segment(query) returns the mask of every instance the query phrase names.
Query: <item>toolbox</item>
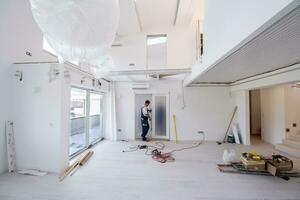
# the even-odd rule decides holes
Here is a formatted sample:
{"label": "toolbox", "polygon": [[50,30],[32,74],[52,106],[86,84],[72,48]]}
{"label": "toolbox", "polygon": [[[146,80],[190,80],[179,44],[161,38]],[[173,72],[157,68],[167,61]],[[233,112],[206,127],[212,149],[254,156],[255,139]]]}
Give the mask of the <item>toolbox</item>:
{"label": "toolbox", "polygon": [[255,152],[251,152],[247,153],[242,153],[240,159],[245,169],[248,169],[260,171],[264,171],[266,168],[266,163],[262,156],[258,154]]}
{"label": "toolbox", "polygon": [[270,159],[266,159],[266,163],[267,171],[268,171],[272,174],[275,175],[279,172],[284,171],[289,171],[293,169],[293,161],[286,157],[281,155],[272,155],[272,158]]}

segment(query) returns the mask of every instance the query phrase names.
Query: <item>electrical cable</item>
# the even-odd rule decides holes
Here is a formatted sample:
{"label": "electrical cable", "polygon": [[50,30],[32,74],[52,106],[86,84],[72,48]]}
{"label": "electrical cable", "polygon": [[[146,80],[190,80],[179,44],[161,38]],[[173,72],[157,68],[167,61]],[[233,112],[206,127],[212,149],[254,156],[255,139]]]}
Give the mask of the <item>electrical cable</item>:
{"label": "electrical cable", "polygon": [[203,137],[201,141],[192,146],[185,147],[172,150],[172,151],[166,153],[172,154],[172,153],[186,150],[196,148],[200,146],[205,140],[205,135],[206,134],[202,133]]}
{"label": "electrical cable", "polygon": [[128,150],[124,150],[121,152],[134,152],[138,150],[139,149],[146,149],[145,154],[146,155],[153,155],[148,153],[150,149],[151,151],[151,149],[154,150],[154,149],[163,150],[165,148],[165,144],[161,142],[156,142],[155,145],[157,146],[151,145],[137,145],[129,147],[129,149]]}
{"label": "electrical cable", "polygon": [[[160,152],[165,148],[165,144],[161,142],[156,142],[156,144],[155,142],[156,146],[152,145],[147,145],[146,152],[145,150],[145,155],[152,155],[153,153],[153,151],[158,150],[160,150]],[[147,152],[151,151],[151,153],[149,153]]]}
{"label": "electrical cable", "polygon": [[[129,150],[124,150],[121,152],[134,152],[138,150],[139,149],[146,149],[145,154],[146,155],[153,155],[153,151],[156,150],[160,152],[165,148],[165,144],[161,142],[156,142],[155,145],[157,146],[151,145],[137,145],[129,147]],[[203,137],[201,141],[192,146],[185,147],[172,150],[164,154],[169,154],[171,155],[172,153],[182,151],[199,147],[205,140],[205,135],[206,134],[202,133]],[[151,151],[151,153],[148,152]]]}
{"label": "electrical cable", "polygon": [[138,150],[138,148],[139,150],[138,145],[130,147],[129,148],[128,150],[124,150],[121,152],[133,152]]}

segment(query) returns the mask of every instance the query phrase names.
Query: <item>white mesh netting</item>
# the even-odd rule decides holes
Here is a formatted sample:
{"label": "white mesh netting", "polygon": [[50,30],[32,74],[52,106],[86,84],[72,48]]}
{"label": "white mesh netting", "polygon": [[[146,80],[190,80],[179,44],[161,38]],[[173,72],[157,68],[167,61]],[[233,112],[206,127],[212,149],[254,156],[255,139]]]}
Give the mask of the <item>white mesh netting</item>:
{"label": "white mesh netting", "polygon": [[60,61],[74,61],[83,64],[100,68],[101,71],[107,71],[107,69],[101,69],[109,66],[103,66],[103,58],[112,44],[118,27],[119,17],[119,4],[118,0],[37,0],[30,0],[32,9],[33,17],[42,31],[46,40],[57,54]]}

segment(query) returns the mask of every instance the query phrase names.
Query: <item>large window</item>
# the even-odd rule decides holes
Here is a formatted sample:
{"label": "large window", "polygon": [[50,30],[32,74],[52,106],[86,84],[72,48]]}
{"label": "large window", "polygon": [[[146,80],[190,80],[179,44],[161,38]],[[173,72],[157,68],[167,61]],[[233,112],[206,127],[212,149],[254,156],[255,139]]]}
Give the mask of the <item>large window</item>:
{"label": "large window", "polygon": [[103,135],[103,113],[104,115],[103,108],[103,95],[94,93],[90,93],[90,102],[89,129],[90,130],[89,135],[89,143],[93,143],[97,141],[100,137],[101,139]]}
{"label": "large window", "polygon": [[70,140],[69,155],[71,156],[75,155],[88,147],[88,146],[97,142],[103,138],[103,134],[104,102],[104,96],[103,94],[91,92],[87,90],[76,88],[71,88],[71,97],[70,120]]}
{"label": "large window", "polygon": [[148,68],[152,69],[155,68],[159,68],[166,67],[167,63],[167,36],[165,35],[148,35],[147,38],[147,64]]}

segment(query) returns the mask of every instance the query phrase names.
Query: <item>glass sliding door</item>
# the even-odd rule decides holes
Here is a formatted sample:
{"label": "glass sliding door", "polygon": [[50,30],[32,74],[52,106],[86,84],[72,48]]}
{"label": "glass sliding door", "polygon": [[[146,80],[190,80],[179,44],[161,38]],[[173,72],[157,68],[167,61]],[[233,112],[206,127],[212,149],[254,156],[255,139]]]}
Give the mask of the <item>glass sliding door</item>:
{"label": "glass sliding door", "polygon": [[70,141],[69,154],[72,155],[86,148],[86,143],[87,133],[86,129],[87,103],[87,91],[81,89],[73,88],[71,90],[71,98],[70,119],[70,135],[69,139]]}
{"label": "glass sliding door", "polygon": [[169,125],[168,127],[169,121],[169,96],[164,94],[160,95],[161,94],[153,95],[153,109],[152,113],[153,117],[152,124],[153,128],[152,135],[153,138],[168,139],[169,139]]}
{"label": "glass sliding door", "polygon": [[104,110],[104,94],[96,93],[89,90],[82,89],[73,87],[75,88],[71,88],[71,96],[70,119],[70,135],[69,156],[72,157],[85,149],[90,145],[95,143],[99,141],[103,138]]}
{"label": "glass sliding door", "polygon": [[93,93],[91,92],[89,98],[90,102],[89,107],[89,143],[92,144],[98,141],[102,138],[103,138],[103,128],[104,104],[104,96],[101,94]]}

